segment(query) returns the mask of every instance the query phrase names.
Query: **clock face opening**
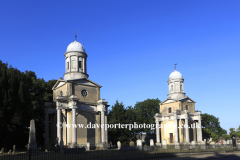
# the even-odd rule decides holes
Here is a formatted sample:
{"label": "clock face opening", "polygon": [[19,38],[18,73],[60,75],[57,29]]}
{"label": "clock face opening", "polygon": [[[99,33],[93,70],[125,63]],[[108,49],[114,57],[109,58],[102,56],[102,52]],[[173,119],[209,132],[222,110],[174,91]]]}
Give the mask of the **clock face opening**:
{"label": "clock face opening", "polygon": [[88,96],[88,92],[86,90],[82,90],[81,93],[83,97],[87,97]]}

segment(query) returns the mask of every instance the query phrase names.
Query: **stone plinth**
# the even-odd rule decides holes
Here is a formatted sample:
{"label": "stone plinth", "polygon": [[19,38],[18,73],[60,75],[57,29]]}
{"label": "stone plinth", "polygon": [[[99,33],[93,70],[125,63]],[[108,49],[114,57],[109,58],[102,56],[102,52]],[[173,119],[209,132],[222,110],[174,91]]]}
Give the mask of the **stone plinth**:
{"label": "stone plinth", "polygon": [[201,143],[200,141],[201,149],[206,149],[206,143],[207,142],[203,141]]}
{"label": "stone plinth", "polygon": [[180,149],[180,144],[177,142],[175,142],[174,145],[175,145],[175,149]]}
{"label": "stone plinth", "polygon": [[197,142],[193,141],[191,143],[192,148],[195,149],[196,147],[196,143]]}
{"label": "stone plinth", "polygon": [[108,148],[108,143],[106,142],[102,142],[100,146],[101,150],[107,150]]}
{"label": "stone plinth", "polygon": [[155,143],[155,146],[160,147],[162,146],[161,143]]}
{"label": "stone plinth", "polygon": [[163,149],[167,149],[167,140],[165,138],[162,142],[162,145]]}
{"label": "stone plinth", "polygon": [[188,142],[186,142],[183,146],[183,150],[187,150],[192,149],[191,144]]}

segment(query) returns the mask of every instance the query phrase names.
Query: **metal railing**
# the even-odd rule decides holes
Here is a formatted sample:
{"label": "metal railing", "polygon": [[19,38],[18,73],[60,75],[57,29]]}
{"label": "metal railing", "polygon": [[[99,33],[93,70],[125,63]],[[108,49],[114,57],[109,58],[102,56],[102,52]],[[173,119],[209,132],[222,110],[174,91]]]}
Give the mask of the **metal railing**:
{"label": "metal railing", "polygon": [[72,160],[81,159],[85,160],[92,159],[97,159],[127,157],[127,159],[145,159],[148,157],[154,157],[156,158],[161,157],[176,156],[176,154],[183,153],[188,154],[204,152],[227,152],[240,151],[240,146],[234,147],[231,145],[218,145],[220,144],[212,145],[188,145],[181,144],[177,145],[153,146],[122,146],[121,149],[113,148],[115,149],[101,150],[94,150],[86,151],[85,148],[64,148],[62,151],[58,149],[53,150],[49,151],[33,150],[17,150],[13,152],[4,152],[0,153],[0,159],[3,160],[55,160],[53,159],[60,160]]}

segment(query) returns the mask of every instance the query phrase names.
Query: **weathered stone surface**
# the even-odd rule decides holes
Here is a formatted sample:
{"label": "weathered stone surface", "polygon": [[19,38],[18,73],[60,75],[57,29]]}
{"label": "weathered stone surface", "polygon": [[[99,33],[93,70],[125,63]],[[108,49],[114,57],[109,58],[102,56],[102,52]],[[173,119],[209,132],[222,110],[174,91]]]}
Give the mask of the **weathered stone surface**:
{"label": "weathered stone surface", "polygon": [[13,151],[9,150],[8,154],[12,154],[12,152]]}
{"label": "weathered stone surface", "polygon": [[154,146],[154,140],[152,139],[150,139],[150,146]]}
{"label": "weathered stone surface", "polygon": [[129,146],[135,146],[135,143],[132,141],[130,141]]}
{"label": "weathered stone surface", "polygon": [[192,147],[189,145],[192,145],[188,142],[187,141],[184,145],[183,143],[183,150],[189,150],[190,148],[190,146],[192,150]]}
{"label": "weathered stone surface", "polygon": [[197,142],[193,141],[191,143],[192,148],[195,149],[196,147],[196,143]]}
{"label": "weathered stone surface", "polygon": [[163,145],[160,143],[155,143],[155,146],[160,147]]}
{"label": "weathered stone surface", "polygon": [[174,142],[176,143],[173,145],[175,145],[175,149],[180,149],[180,144],[178,142]]}
{"label": "weathered stone surface", "polygon": [[162,142],[162,147],[165,149],[167,149],[167,140],[165,138]]}
{"label": "weathered stone surface", "polygon": [[137,148],[138,150],[142,150],[142,141],[143,140],[139,139],[137,141]]}
{"label": "weathered stone surface", "polygon": [[203,141],[201,143],[200,141],[201,149],[206,149],[206,143],[207,142]]}
{"label": "weathered stone surface", "polygon": [[237,143],[236,145],[237,149],[240,149],[240,143]]}
{"label": "weathered stone surface", "polygon": [[86,146],[86,150],[88,150],[89,152],[90,148],[90,143],[88,142]]}
{"label": "weathered stone surface", "polygon": [[105,150],[108,149],[108,143],[106,142],[102,142],[100,145],[101,150]]}
{"label": "weathered stone surface", "polygon": [[119,151],[121,148],[121,142],[119,141],[118,140],[117,144]]}
{"label": "weathered stone surface", "polygon": [[36,137],[35,128],[35,124],[34,120],[31,120],[30,123],[29,139],[29,144],[28,142],[27,149],[30,150],[37,150]]}
{"label": "weathered stone surface", "polygon": [[142,150],[144,151],[148,151],[149,152],[150,151],[154,151],[155,147],[153,146],[143,146]]}

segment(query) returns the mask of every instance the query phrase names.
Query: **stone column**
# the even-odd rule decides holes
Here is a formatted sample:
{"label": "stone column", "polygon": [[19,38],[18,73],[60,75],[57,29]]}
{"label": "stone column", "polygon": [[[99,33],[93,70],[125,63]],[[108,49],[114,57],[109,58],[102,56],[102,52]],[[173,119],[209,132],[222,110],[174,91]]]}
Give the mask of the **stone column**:
{"label": "stone column", "polygon": [[[105,138],[105,111],[101,111],[101,133],[102,143],[105,143],[106,142]],[[103,125],[104,127],[102,127]]]}
{"label": "stone column", "polygon": [[[197,127],[197,141],[200,142],[202,141],[202,130],[201,121],[201,117],[199,117]],[[200,128],[199,129],[199,127],[200,127]]]}
{"label": "stone column", "polygon": [[184,125],[186,132],[186,142],[189,142],[189,129],[188,122],[188,118],[186,118],[185,121],[185,127]]}
{"label": "stone column", "polygon": [[83,73],[85,73],[85,66],[86,68],[85,63],[85,58],[82,58],[83,62],[82,60],[83,65],[82,63],[83,69]]}
{"label": "stone column", "polygon": [[179,142],[178,137],[178,121],[176,116],[175,121],[175,143],[178,143]]}
{"label": "stone column", "polygon": [[67,144],[70,143],[72,143],[72,125],[71,127],[72,121],[72,113],[69,111],[67,111],[67,123],[65,123],[71,126],[70,128],[68,127],[66,127],[67,133]]}
{"label": "stone column", "polygon": [[184,142],[183,129],[184,131],[183,122],[180,118],[179,123],[179,140],[180,144],[182,142]]}
{"label": "stone column", "polygon": [[[106,128],[105,133],[105,139],[108,144],[108,128]],[[105,124],[107,124],[107,116],[105,114]]]}
{"label": "stone column", "polygon": [[87,67],[86,63],[87,59],[85,59],[85,73],[87,73]]}
{"label": "stone column", "polygon": [[77,127],[76,122],[76,108],[73,108],[72,111],[72,146],[75,147],[77,143],[77,130],[76,125]]}
{"label": "stone column", "polygon": [[160,139],[159,128],[159,122],[160,121],[156,120],[156,140],[157,142],[155,143],[160,143]]}
{"label": "stone column", "polygon": [[[96,127],[95,129],[96,139],[96,144],[99,145],[100,145],[101,141],[101,127]],[[96,124],[99,124],[99,126],[101,125],[100,120],[100,116],[98,113],[96,116]]]}
{"label": "stone column", "polygon": [[49,117],[48,112],[47,114],[45,110],[45,149],[49,149]]}
{"label": "stone column", "polygon": [[57,123],[58,125],[57,130],[58,144],[58,145],[62,146],[62,131],[61,133],[62,129],[62,127],[61,129],[62,125],[62,121],[61,123],[62,116],[61,118],[62,114],[61,116],[62,112],[62,110],[58,108],[57,111]]}
{"label": "stone column", "polygon": [[193,129],[193,136],[194,142],[197,142],[196,137],[196,122],[194,120],[193,124],[194,128]]}

